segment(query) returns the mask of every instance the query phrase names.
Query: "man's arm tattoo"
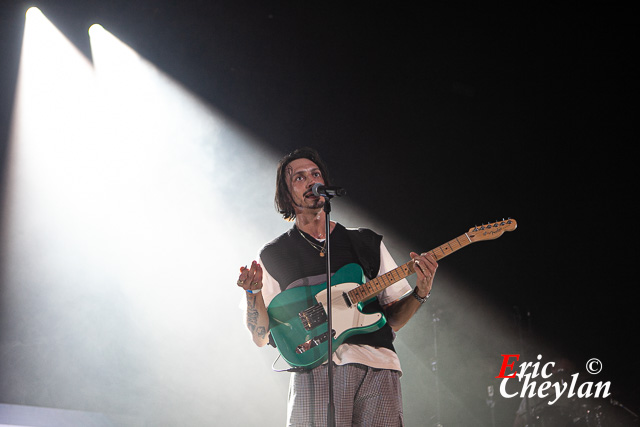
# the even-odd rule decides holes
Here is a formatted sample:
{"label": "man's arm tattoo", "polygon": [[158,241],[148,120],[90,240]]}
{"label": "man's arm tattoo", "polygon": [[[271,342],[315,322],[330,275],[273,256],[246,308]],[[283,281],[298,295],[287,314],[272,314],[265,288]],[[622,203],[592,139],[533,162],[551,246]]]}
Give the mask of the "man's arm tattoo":
{"label": "man's arm tattoo", "polygon": [[250,331],[254,333],[256,326],[259,314],[255,307],[255,298],[248,298],[247,303],[247,325]]}
{"label": "man's arm tattoo", "polygon": [[257,325],[259,316],[259,312],[255,307],[255,298],[249,298],[248,302],[247,311],[247,326],[250,331],[254,334],[263,339],[266,335],[266,328],[263,326],[258,327]]}

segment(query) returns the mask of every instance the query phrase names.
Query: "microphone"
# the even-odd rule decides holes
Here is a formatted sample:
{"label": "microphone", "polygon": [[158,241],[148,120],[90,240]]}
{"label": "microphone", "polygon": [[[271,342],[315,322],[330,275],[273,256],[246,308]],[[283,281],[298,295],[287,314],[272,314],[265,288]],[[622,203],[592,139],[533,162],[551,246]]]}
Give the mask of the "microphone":
{"label": "microphone", "polygon": [[317,183],[312,186],[312,192],[315,196],[320,197],[320,196],[325,197],[343,196],[346,195],[346,191],[344,188],[333,186],[327,186]]}

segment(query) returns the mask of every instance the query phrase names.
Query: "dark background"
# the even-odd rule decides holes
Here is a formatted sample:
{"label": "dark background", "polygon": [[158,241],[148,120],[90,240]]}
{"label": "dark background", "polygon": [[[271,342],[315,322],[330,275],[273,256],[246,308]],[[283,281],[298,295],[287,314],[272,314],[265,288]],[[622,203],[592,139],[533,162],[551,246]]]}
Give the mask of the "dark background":
{"label": "dark background", "polygon": [[[318,149],[329,165],[334,183],[347,187],[349,199],[390,223],[419,250],[433,248],[475,225],[511,217],[519,221],[517,231],[442,262],[440,268],[473,279],[485,297],[503,309],[506,319],[522,315],[526,341],[536,338],[581,364],[592,356],[603,361],[605,376],[628,405],[638,407],[636,275],[631,275],[637,253],[635,132],[637,71],[633,64],[636,28],[631,11],[622,6],[571,2],[549,5],[495,1],[394,4],[387,2],[112,1],[42,1],[36,6],[90,58],[86,29],[97,21],[154,64],[282,154],[304,144]],[[0,141],[6,149],[27,2],[16,2],[2,7],[0,26],[2,69]]]}

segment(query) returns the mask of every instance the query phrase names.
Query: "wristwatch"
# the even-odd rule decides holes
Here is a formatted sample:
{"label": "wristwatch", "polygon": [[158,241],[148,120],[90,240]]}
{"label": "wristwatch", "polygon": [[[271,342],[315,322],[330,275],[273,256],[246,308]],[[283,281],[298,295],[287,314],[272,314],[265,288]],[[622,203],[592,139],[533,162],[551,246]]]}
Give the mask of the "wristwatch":
{"label": "wristwatch", "polygon": [[411,295],[422,304],[425,303],[430,296],[430,292],[428,293],[426,297],[423,298],[419,296],[417,292],[418,288],[416,287],[415,287]]}

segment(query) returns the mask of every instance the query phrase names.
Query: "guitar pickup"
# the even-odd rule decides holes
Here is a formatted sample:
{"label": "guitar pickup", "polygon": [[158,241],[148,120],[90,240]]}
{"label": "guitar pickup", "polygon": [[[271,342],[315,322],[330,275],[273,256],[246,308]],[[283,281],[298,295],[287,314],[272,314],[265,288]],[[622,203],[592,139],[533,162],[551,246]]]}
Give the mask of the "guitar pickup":
{"label": "guitar pickup", "polygon": [[321,303],[312,306],[303,311],[298,313],[300,319],[306,331],[308,331],[327,322],[328,318],[326,312],[323,307]]}
{"label": "guitar pickup", "polygon": [[347,307],[351,308],[353,304],[352,303],[348,293],[346,292],[345,291],[342,295],[343,298]]}
{"label": "guitar pickup", "polygon": [[[297,354],[301,354],[313,348],[326,341],[328,337],[328,332],[326,332],[309,340],[297,346],[295,351]],[[335,337],[336,331],[332,329],[332,337]]]}

